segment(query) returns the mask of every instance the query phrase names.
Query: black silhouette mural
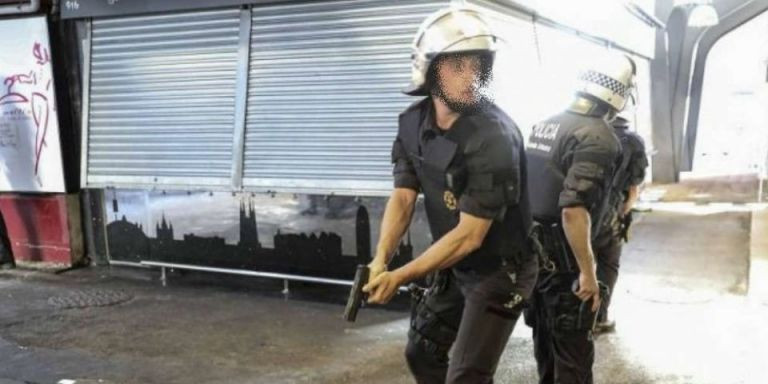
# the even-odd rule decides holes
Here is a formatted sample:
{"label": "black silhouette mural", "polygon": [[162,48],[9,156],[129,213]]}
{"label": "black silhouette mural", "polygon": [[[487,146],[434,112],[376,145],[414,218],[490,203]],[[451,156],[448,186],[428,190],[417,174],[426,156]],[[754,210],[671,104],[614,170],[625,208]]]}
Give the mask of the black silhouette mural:
{"label": "black silhouette mural", "polygon": [[107,226],[107,235],[109,243],[109,251],[111,257],[127,261],[137,261],[149,259],[150,240],[145,234],[141,226],[127,221],[126,217],[123,215],[119,221],[114,221]]}
{"label": "black silhouette mural", "polygon": [[[107,225],[107,232],[110,256],[113,260],[132,261],[136,262],[147,260],[284,273],[352,280],[357,263],[368,263],[371,258],[371,225],[367,208],[360,203],[355,219],[344,218],[340,215],[328,215],[309,218],[316,228],[330,228],[354,225],[354,239],[356,254],[344,255],[341,236],[329,230],[296,233],[281,229],[280,223],[271,225],[277,227],[272,238],[273,248],[263,246],[259,234],[259,207],[250,202],[240,202],[238,228],[234,232],[239,233],[239,241],[230,245],[224,237],[217,235],[198,235],[194,233],[181,233],[171,212],[163,211],[159,221],[155,222],[155,238],[148,237],[141,224],[129,221],[125,215]],[[409,235],[399,247],[391,266],[397,268],[413,258],[413,248]],[[216,220],[210,220],[210,226],[202,215],[199,220],[209,233]],[[303,216],[301,209],[296,207],[297,216]],[[179,214],[188,214],[187,210],[178,210]],[[276,207],[260,207],[268,211]]]}
{"label": "black silhouette mural", "polygon": [[356,220],[357,257],[358,259],[358,264],[368,264],[371,260],[371,241],[369,216],[366,208],[361,205],[358,209]]}
{"label": "black silhouette mural", "polygon": [[165,215],[163,215],[161,225],[159,222],[156,228],[156,236],[158,241],[165,242],[172,242],[174,238],[173,230],[173,226],[166,223]]}
{"label": "black silhouette mural", "polygon": [[238,245],[248,252],[252,252],[261,249],[261,245],[259,241],[258,228],[255,210],[250,202],[246,213],[244,203],[241,203],[240,214],[239,216],[240,220],[240,240]]}

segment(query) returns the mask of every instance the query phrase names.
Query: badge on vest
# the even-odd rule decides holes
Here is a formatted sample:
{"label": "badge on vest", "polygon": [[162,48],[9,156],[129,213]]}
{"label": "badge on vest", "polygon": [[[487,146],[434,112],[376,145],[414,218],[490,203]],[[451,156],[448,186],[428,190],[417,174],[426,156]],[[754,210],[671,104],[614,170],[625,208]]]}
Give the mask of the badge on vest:
{"label": "badge on vest", "polygon": [[449,190],[448,190],[444,192],[444,202],[446,206],[449,210],[454,211],[457,209],[457,202],[456,198],[453,193]]}

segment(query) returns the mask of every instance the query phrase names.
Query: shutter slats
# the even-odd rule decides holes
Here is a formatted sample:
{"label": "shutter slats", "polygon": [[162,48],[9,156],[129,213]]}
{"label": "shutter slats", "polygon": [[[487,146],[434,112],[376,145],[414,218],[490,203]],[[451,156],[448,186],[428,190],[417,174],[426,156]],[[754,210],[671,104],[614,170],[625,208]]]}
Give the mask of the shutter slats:
{"label": "shutter slats", "polygon": [[240,9],[178,13],[162,15],[93,20],[88,155],[88,181],[101,184],[124,185],[153,183],[160,177],[190,186],[227,185],[231,182],[232,145],[234,138],[234,118]]}
{"label": "shutter slats", "polygon": [[425,16],[445,5],[445,1],[340,1],[258,7],[253,9],[245,151],[244,158],[244,186],[249,187],[268,187],[274,190],[301,188],[350,193],[361,190],[388,193],[391,189],[390,149],[397,129],[398,114],[417,99],[403,95],[400,91],[410,81],[410,48],[413,37]]}

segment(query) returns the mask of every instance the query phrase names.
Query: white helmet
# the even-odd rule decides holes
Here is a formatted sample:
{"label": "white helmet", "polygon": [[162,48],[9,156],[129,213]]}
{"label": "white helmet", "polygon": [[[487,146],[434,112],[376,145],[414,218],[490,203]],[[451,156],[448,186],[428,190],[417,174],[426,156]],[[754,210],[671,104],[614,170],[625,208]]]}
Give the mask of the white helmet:
{"label": "white helmet", "polygon": [[636,66],[633,60],[629,56],[610,54],[593,64],[591,68],[582,72],[579,77],[579,85],[577,91],[581,93],[589,95],[608,104],[617,111],[622,111],[625,107],[635,85],[634,81],[634,77],[636,73]]}
{"label": "white helmet", "polygon": [[495,52],[497,43],[498,37],[491,32],[491,28],[479,11],[465,6],[454,6],[437,11],[427,17],[421,25],[414,39],[412,46],[412,68],[411,83],[402,92],[411,95],[429,95],[425,87],[428,71],[433,61],[438,55],[448,53]]}

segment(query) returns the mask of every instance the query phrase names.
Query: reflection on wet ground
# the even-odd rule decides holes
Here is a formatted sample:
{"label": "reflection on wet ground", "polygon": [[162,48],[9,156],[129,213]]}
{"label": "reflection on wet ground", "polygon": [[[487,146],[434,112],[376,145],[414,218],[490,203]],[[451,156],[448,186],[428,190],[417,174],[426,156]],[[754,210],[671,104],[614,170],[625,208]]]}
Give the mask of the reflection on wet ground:
{"label": "reflection on wet ground", "polygon": [[[768,373],[763,368],[764,356],[768,355],[768,329],[765,322],[768,317],[768,305],[744,295],[748,270],[750,213],[747,208],[699,206],[688,204],[661,204],[653,207],[655,211],[643,215],[634,230],[632,241],[625,247],[620,276],[610,313],[617,323],[616,333],[599,336],[596,343],[595,383],[691,383],[768,383]],[[528,329],[518,326],[502,365],[502,383],[534,383],[535,368],[528,358],[532,352]],[[515,374],[525,378],[517,381]]]}
{"label": "reflection on wet ground", "polygon": [[[105,383],[187,383],[191,378],[200,383],[411,383],[402,355],[407,327],[408,306],[405,297],[389,308],[365,308],[356,324],[350,325],[340,320],[346,290],[312,285],[294,285],[289,299],[282,297],[282,282],[195,274],[171,275],[169,288],[159,287],[156,271],[110,270],[92,268],[57,277],[17,271],[0,275],[0,381],[46,383],[78,378],[77,384],[101,381]],[[621,384],[647,384],[768,383],[764,360],[768,353],[768,302],[744,294],[749,284],[750,207],[656,204],[639,218],[632,240],[626,247],[611,315],[617,322],[616,332],[597,338],[596,383]],[[499,367],[497,383],[536,383],[529,329],[520,322]],[[50,305],[53,299],[73,290],[85,304],[73,310]],[[127,297],[132,299],[105,306],[87,306],[89,298]]]}

